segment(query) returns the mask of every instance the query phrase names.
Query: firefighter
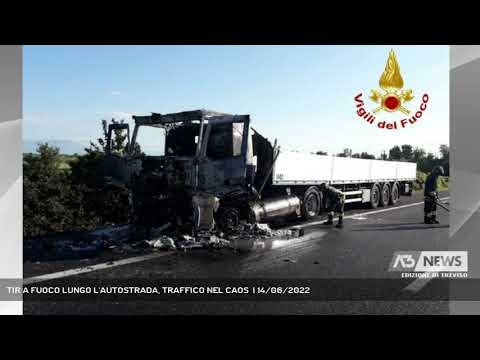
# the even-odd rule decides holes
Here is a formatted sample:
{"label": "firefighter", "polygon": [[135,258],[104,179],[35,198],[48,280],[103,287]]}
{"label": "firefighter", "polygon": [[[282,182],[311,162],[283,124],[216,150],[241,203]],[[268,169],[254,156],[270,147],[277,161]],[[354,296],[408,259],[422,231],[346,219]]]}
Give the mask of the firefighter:
{"label": "firefighter", "polygon": [[437,224],[439,223],[436,218],[436,211],[438,196],[437,187],[437,183],[438,177],[444,175],[444,171],[443,167],[439,166],[435,166],[432,171],[427,177],[425,182],[424,197],[425,195],[424,206],[424,224]]}
{"label": "firefighter", "polygon": [[344,207],[345,201],[345,195],[339,190],[333,187],[326,184],[321,184],[320,189],[326,202],[326,208],[328,212],[328,220],[322,224],[327,225],[333,225],[333,218],[335,211],[339,216],[338,222],[336,226],[338,228],[342,228],[343,226]]}

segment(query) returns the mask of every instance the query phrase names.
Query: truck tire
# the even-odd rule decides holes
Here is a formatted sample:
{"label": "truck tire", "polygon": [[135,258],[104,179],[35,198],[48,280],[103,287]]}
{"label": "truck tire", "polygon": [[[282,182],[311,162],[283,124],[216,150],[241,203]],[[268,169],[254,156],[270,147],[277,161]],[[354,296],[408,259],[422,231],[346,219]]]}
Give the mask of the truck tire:
{"label": "truck tire", "polygon": [[321,210],[322,205],[322,195],[316,187],[309,187],[304,193],[302,202],[301,207],[301,213],[304,220],[308,220],[318,216]]}
{"label": "truck tire", "polygon": [[390,187],[388,183],[384,183],[382,187],[380,199],[379,204],[380,207],[383,207],[388,206],[390,199]]}
{"label": "truck tire", "polygon": [[378,183],[376,183],[372,186],[371,190],[370,199],[370,207],[373,209],[377,208],[379,204],[381,195],[380,187]]}
{"label": "truck tire", "polygon": [[239,227],[241,219],[241,215],[237,208],[229,207],[220,208],[217,217],[216,221],[220,229],[225,232],[228,233],[234,232]]}
{"label": "truck tire", "polygon": [[389,205],[394,205],[398,202],[399,196],[399,188],[398,183],[394,183],[391,190]]}

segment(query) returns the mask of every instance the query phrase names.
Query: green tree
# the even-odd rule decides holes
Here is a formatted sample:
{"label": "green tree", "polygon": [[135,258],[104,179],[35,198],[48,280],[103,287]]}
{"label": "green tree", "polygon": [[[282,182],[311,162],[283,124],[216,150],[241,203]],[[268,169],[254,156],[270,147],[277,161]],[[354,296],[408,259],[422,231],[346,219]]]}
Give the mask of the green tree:
{"label": "green tree", "polygon": [[427,173],[431,172],[434,166],[438,164],[438,160],[433,153],[429,152],[428,152],[425,157],[421,158],[419,162],[417,163],[418,167],[419,170],[425,173]]}
{"label": "green tree", "polygon": [[352,150],[347,148],[345,148],[342,153],[337,154],[337,157],[352,157]]}
{"label": "green tree", "polygon": [[24,219],[24,234],[25,238],[33,237],[53,233],[71,230],[81,230],[91,224],[85,212],[82,194],[72,187],[70,181],[68,173],[60,168],[61,159],[58,148],[52,147],[45,143],[39,145],[35,154],[26,154],[23,161],[24,173],[24,199],[23,203]]}
{"label": "green tree", "polygon": [[419,161],[425,157],[425,153],[426,154],[424,149],[416,147],[413,151],[413,153],[412,160],[417,163],[419,163]]}
{"label": "green tree", "polygon": [[402,158],[402,152],[399,146],[393,146],[389,151],[389,160],[396,161],[400,161]]}
{"label": "green tree", "polygon": [[449,146],[447,145],[440,145],[440,146],[439,150],[441,154],[441,158],[444,159],[449,159]]}
{"label": "green tree", "polygon": [[440,149],[439,149],[441,156],[439,163],[444,169],[446,177],[447,176],[449,176],[449,146],[447,145],[440,145]]}
{"label": "green tree", "polygon": [[[72,183],[80,189],[85,196],[87,210],[95,212],[100,223],[105,224],[112,224],[125,223],[129,221],[130,211],[130,191],[126,187],[110,186],[105,183],[103,175],[103,169],[106,149],[108,142],[108,122],[102,119],[102,137],[98,138],[97,143],[90,142],[90,147],[85,149],[86,154],[79,157],[77,162],[72,167]],[[112,134],[111,145],[111,152],[121,156],[126,156],[128,149],[128,140],[126,131],[119,129],[115,129]],[[141,154],[140,146],[137,144],[133,151],[133,155],[137,155]],[[109,124],[114,124],[123,123],[123,120],[118,121],[113,118]]]}
{"label": "green tree", "polygon": [[[25,154],[23,163],[24,171],[24,237],[28,238],[60,232],[92,229],[101,225],[124,223],[129,220],[130,210],[130,191],[125,188],[107,186],[103,180],[103,166],[107,142],[108,124],[104,119],[102,125],[102,137],[85,149],[86,154],[69,158],[69,166],[65,167],[65,156],[60,154],[58,148],[52,147],[47,144],[40,144],[35,154]],[[111,147],[116,154],[126,154],[128,141],[125,132],[115,130],[113,135]],[[135,155],[141,154],[141,148],[137,145],[133,151]],[[118,123],[114,118],[110,123]]]}
{"label": "green tree", "polygon": [[413,149],[411,145],[405,144],[401,146],[401,156],[402,160],[410,162],[413,160]]}
{"label": "green tree", "polygon": [[365,159],[375,159],[375,156],[372,154],[370,154],[366,152],[362,152],[360,155],[360,158]]}

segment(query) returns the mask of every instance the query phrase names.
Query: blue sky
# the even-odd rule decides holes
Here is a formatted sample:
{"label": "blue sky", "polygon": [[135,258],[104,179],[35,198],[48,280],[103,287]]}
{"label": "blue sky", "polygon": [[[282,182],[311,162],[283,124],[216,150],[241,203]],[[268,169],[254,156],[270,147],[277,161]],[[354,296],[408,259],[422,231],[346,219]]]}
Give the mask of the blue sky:
{"label": "blue sky", "polygon": [[[24,46],[24,140],[67,140],[85,143],[100,136],[100,119],[115,117],[129,120],[132,114],[164,113],[204,108],[225,112],[251,115],[254,128],[269,138],[276,138],[284,148],[303,151],[321,150],[336,153],[347,147],[356,152],[368,151],[377,155],[394,145],[408,143],[436,153],[439,144],[449,144],[449,46],[256,46]],[[371,89],[378,89],[378,80],[384,69],[388,54],[391,48],[395,49],[406,88],[411,88],[416,97],[407,107],[416,111],[422,94],[426,92],[431,96],[427,110],[418,123],[396,131],[381,130],[361,120],[355,113],[354,96],[363,91],[369,110],[377,106],[367,99]],[[157,149],[160,144],[156,134],[145,138],[144,149]],[[392,116],[378,114],[377,118],[394,119]],[[397,112],[396,119],[403,118]]]}

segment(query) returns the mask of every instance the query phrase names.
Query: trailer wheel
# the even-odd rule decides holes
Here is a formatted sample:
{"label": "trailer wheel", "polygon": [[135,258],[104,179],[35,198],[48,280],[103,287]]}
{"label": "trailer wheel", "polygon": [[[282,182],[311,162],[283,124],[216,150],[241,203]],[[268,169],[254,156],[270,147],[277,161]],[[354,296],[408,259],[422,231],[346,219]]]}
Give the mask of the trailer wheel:
{"label": "trailer wheel", "polygon": [[316,187],[310,187],[305,191],[302,202],[301,209],[302,216],[306,221],[316,216],[320,213],[322,205],[322,197],[319,191]]}
{"label": "trailer wheel", "polygon": [[373,208],[373,209],[378,207],[380,201],[381,193],[379,183],[378,185],[377,183],[372,186],[370,197],[370,207]]}
{"label": "trailer wheel", "polygon": [[379,204],[380,207],[388,206],[390,199],[390,186],[386,183],[385,183],[382,188]]}
{"label": "trailer wheel", "polygon": [[399,198],[399,188],[397,183],[394,183],[392,187],[391,192],[389,204],[391,205],[395,205],[397,202]]}

